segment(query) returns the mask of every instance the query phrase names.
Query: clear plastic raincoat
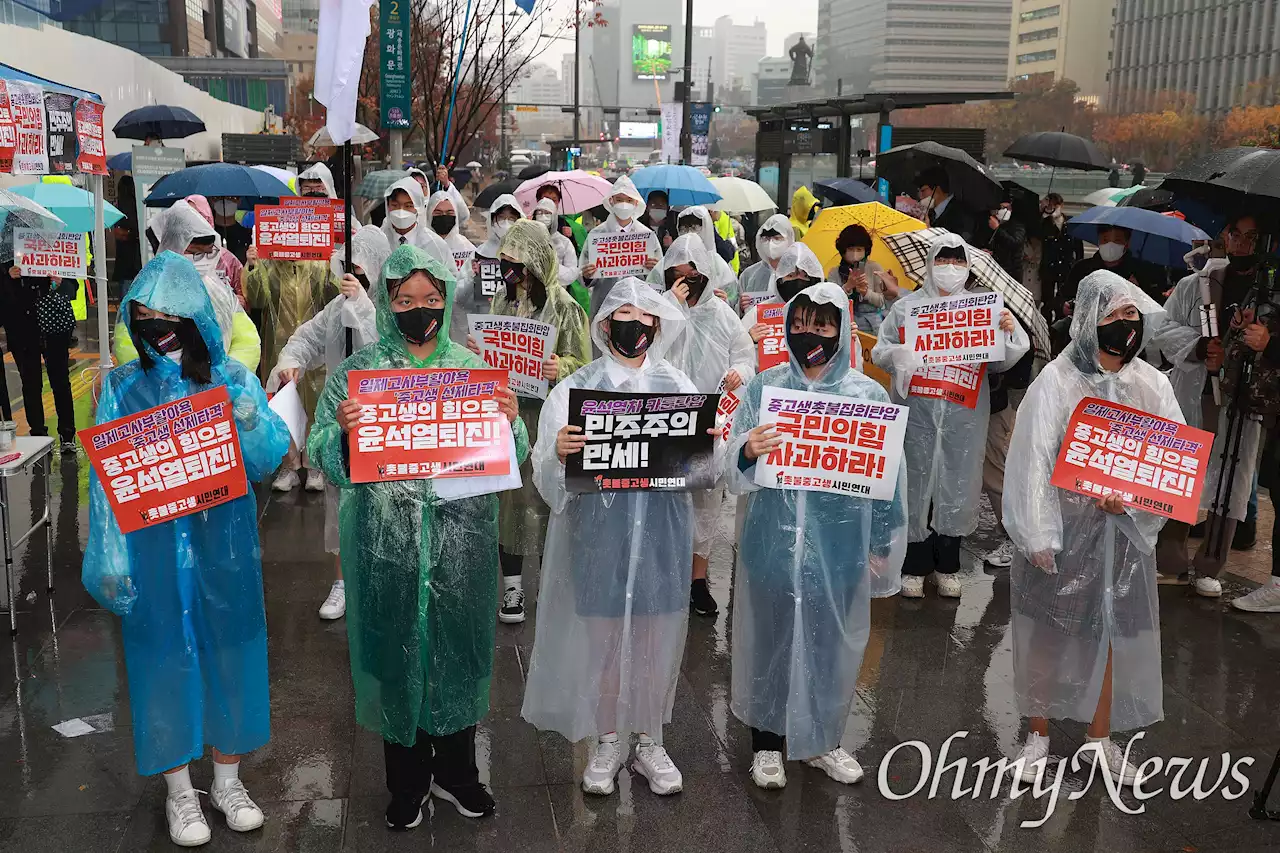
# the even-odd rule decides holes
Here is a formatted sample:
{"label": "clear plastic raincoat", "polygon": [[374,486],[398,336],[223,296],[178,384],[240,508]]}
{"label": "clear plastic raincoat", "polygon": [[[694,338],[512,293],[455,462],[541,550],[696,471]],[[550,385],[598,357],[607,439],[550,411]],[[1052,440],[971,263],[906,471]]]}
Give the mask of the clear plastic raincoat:
{"label": "clear plastic raincoat", "polygon": [[[1097,397],[1178,422],[1183,419],[1167,377],[1138,357],[1113,374],[1102,370],[1098,361],[1097,322],[1125,303],[1137,306],[1143,316],[1144,346],[1161,322],[1162,309],[1139,289],[1107,270],[1086,275],[1079,286],[1071,327],[1072,342],[1032,383],[1022,403],[1009,450],[1007,470],[1018,474],[1005,479],[1003,524],[1019,551],[1010,570],[1014,672],[1020,712],[1024,715],[1090,721],[1095,711],[1110,649],[1113,669],[1112,729],[1125,730],[1146,726],[1162,718],[1162,684],[1155,546],[1164,518],[1130,508],[1122,515],[1107,514],[1097,507],[1096,499],[1053,487],[1050,481],[1071,414],[1083,397]],[[1036,553],[1054,567],[1050,572],[1029,562]]]}
{"label": "clear plastic raincoat", "polygon": [[775,275],[775,266],[769,262],[766,252],[767,241],[762,235],[765,230],[775,231],[783,236],[783,251],[796,243],[795,232],[788,216],[782,213],[776,213],[767,218],[758,231],[755,239],[756,253],[762,259],[743,270],[739,279],[740,293],[757,293],[768,292]]}
{"label": "clear plastic raincoat", "polygon": [[418,215],[417,221],[412,229],[403,235],[397,232],[392,224],[389,215],[383,222],[382,229],[388,240],[389,245],[394,252],[400,245],[413,245],[425,250],[446,265],[452,265],[451,251],[447,243],[431,230],[426,212],[427,208],[426,200],[417,181],[412,178],[404,178],[389,186],[384,194],[384,205],[388,202],[393,194],[398,191],[405,191],[412,200]]}
{"label": "clear plastic raincoat", "polygon": [[732,306],[738,306],[738,284],[737,277],[732,268],[717,252],[715,239],[717,232],[715,223],[706,207],[699,205],[695,205],[680,210],[677,215],[677,221],[692,216],[698,218],[702,224],[697,234],[704,246],[711,260],[711,267],[703,271],[711,279],[712,287],[725,293],[725,300]]}
{"label": "clear plastic raincoat", "polygon": [[[534,454],[534,483],[552,511],[544,553],[535,641],[527,679],[522,716],[540,729],[556,731],[572,741],[608,732],[646,732],[660,743],[662,726],[670,721],[687,627],[693,525],[690,495],[677,492],[624,492],[572,495],[565,490],[565,468],[556,454],[556,435],[567,422],[571,387],[624,392],[695,392],[693,382],[664,358],[686,322],[678,308],[643,281],[630,277],[617,281],[591,327],[593,342],[605,354],[554,387],[543,407]],[[603,325],[614,311],[629,303],[660,318],[660,327],[640,369],[630,369],[613,358]]]}
{"label": "clear plastic raincoat", "polygon": [[[468,274],[459,278],[454,311],[455,319],[460,317],[465,331],[467,314],[487,314],[491,312],[493,295],[486,296],[481,290],[479,282],[469,266]],[[500,209],[509,208],[517,213],[522,220],[524,217],[522,209],[513,195],[505,194],[495,199],[485,216],[488,230],[486,240],[475,249],[475,259],[499,260],[501,240],[494,227],[494,218]],[[456,328],[452,337],[458,341]],[[465,345],[465,332],[461,340]]]}
{"label": "clear plastic raincoat", "polygon": [[[940,249],[964,246],[969,257],[974,250],[950,232],[931,244],[923,285],[894,302],[882,324],[871,360],[893,378],[892,401],[911,407],[904,452],[908,470],[908,498],[909,542],[926,541],[930,528],[944,536],[968,536],[977,526],[990,408],[990,379],[984,376],[974,409],[942,399],[906,395],[912,375],[923,366],[919,357],[902,342],[906,316],[913,304],[945,295],[932,278],[933,261]],[[1005,339],[1005,361],[987,363],[987,371],[1003,372],[1012,368],[1030,348],[1030,338],[1015,318],[1014,332]]]}
{"label": "clear plastic raincoat", "polygon": [[767,386],[888,402],[888,395],[878,383],[850,368],[849,350],[852,345],[848,301],[840,287],[824,282],[803,291],[812,301],[838,305],[842,315],[840,347],[817,380],[808,380],[795,357],[758,375],[744,388],[729,441],[727,470],[731,492],[748,496],[733,600],[732,711],[746,725],[786,736],[789,758],[812,758],[839,747],[854,696],[855,683],[870,630],[870,598],[891,596],[899,590],[906,545],[906,466],[899,465],[897,492],[891,502],[826,493],[761,487],[754,482],[754,464],[744,470],[739,463],[750,431],[770,419],[759,414],[762,391]]}
{"label": "clear plastic raincoat", "polygon": [[[455,182],[451,181],[446,191],[454,202],[460,226],[465,224],[470,219],[470,211],[464,199]],[[407,176],[422,175],[429,187],[435,178],[417,167],[410,167],[405,172]]]}
{"label": "clear plastic raincoat", "polygon": [[[460,218],[452,230],[442,238],[449,250],[452,260],[454,273],[458,283],[457,292],[462,293],[471,293],[472,262],[477,247],[459,233]],[[465,300],[455,299],[453,320],[450,327],[452,340],[463,345],[466,343],[467,327]],[[454,201],[448,192],[440,191],[432,194],[428,202],[423,219],[429,228],[436,208],[442,201]]]}
{"label": "clear plastic raincoat", "polygon": [[[595,253],[591,239],[592,235],[614,233],[647,234],[650,246],[649,256],[656,261],[660,260],[662,253],[657,237],[650,229],[637,219],[645,207],[645,202],[630,178],[624,175],[617,179],[603,205],[609,212],[607,219],[589,231],[587,242],[580,256],[579,264],[581,268],[595,264]],[[610,290],[620,279],[601,276],[587,277],[584,273],[583,280],[591,289],[591,321],[595,321]],[[611,200],[613,195],[624,194],[632,199],[635,207],[631,220],[624,226],[620,224],[615,213],[615,206]]]}
{"label": "clear plastic raincoat", "polygon": [[[96,473],[90,473],[89,534],[82,567],[82,584],[102,606],[121,616],[138,773],[150,776],[200,758],[207,743],[228,754],[243,754],[264,745],[270,736],[265,617],[255,495],[252,489],[240,499],[126,535],[121,533]],[[270,408],[255,375],[226,356],[209,298],[192,263],[178,255],[162,251],[143,268],[120,305],[120,315],[130,319],[133,302],[167,314],[194,320],[208,348],[212,364],[213,386],[199,386],[181,375],[181,366],[140,341],[154,362],[145,372],[138,360],[115,368],[105,377],[95,421],[100,424],[222,385],[227,388],[235,416],[242,462],[249,481],[262,481],[277,465],[290,444],[286,425]]]}
{"label": "clear plastic raincoat", "polygon": [[[423,362],[411,356],[391,310],[387,283],[421,269],[446,286],[445,326],[450,323],[455,284],[452,269],[416,246],[403,246],[393,252],[371,292],[376,308],[379,340],[346,359],[328,379],[307,444],[310,455],[342,493],[340,509],[341,561],[346,582],[348,638],[358,723],[392,742],[411,747],[420,728],[433,735],[452,734],[474,724],[488,713],[498,599],[497,496],[493,494],[447,502],[437,499],[431,479],[353,485],[349,476],[344,436],[336,420],[337,407],[347,398],[349,370],[416,368],[484,368],[483,360],[448,339],[447,328],[440,331],[436,351]],[[522,420],[512,425],[519,462],[528,454],[528,444]]]}
{"label": "clear plastic raincoat", "polygon": [[[533,303],[524,284],[518,286],[515,301],[508,301],[505,288],[493,297],[493,314],[535,319],[552,325],[558,330],[554,352],[559,356],[557,383],[590,362],[590,344],[586,313],[558,282],[557,261],[545,227],[540,223],[522,219],[514,225],[501,243],[500,253],[526,265],[527,272],[543,282],[546,290],[546,301],[540,309]],[[536,491],[531,457],[521,467],[522,489],[502,492],[499,496],[499,543],[507,553],[526,556],[541,554],[550,510]],[[538,423],[544,401],[534,398],[519,397],[520,416],[526,427],[531,445],[537,441]]]}
{"label": "clear plastic raincoat", "polygon": [[[550,240],[557,257],[558,267],[558,276],[561,284],[567,288],[571,284],[579,277],[579,270],[577,264],[577,254],[571,241],[556,229],[553,222],[549,232]],[[551,198],[543,198],[538,203],[535,210],[549,212],[558,217],[557,206]]]}

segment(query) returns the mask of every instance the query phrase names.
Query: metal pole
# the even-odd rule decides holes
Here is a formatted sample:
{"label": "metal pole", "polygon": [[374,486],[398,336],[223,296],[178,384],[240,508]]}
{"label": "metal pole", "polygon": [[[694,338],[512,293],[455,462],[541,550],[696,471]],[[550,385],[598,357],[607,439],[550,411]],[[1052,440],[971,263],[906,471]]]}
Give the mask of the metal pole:
{"label": "metal pole", "polygon": [[684,59],[683,74],[685,95],[682,105],[682,122],[680,136],[681,164],[690,164],[692,160],[692,139],[691,126],[692,86],[693,0],[686,0],[685,31]]}
{"label": "metal pole", "polygon": [[[95,211],[94,216],[93,249],[95,260],[95,280],[97,295],[97,311],[99,343],[99,371],[109,370],[112,366],[110,342],[106,264],[104,213],[104,177],[100,175],[92,175]],[[145,242],[145,235],[139,234],[140,241]]]}
{"label": "metal pole", "polygon": [[575,54],[574,75],[573,110],[572,136],[576,145],[580,137],[580,68],[581,64],[580,35],[582,26],[581,13],[581,0],[575,0],[575,23],[574,50]]}
{"label": "metal pole", "polygon": [[398,169],[402,168],[403,162],[403,147],[404,131],[400,129],[392,129],[390,132],[390,150],[388,168],[393,169]]}
{"label": "metal pole", "polygon": [[507,66],[509,50],[507,41],[505,0],[500,3],[502,43],[502,78],[504,82],[501,95],[500,114],[499,120],[500,132],[499,164],[500,168],[506,169],[508,161],[506,133],[507,113],[507,87],[506,83],[508,70]]}
{"label": "metal pole", "polygon": [[[351,144],[349,140],[343,144],[342,156],[343,164],[344,235],[344,274],[351,273],[352,267],[352,232],[351,228],[352,206],[352,177],[353,161]],[[347,356],[351,355],[354,349],[353,340],[353,330],[348,326],[345,331],[345,351]]]}

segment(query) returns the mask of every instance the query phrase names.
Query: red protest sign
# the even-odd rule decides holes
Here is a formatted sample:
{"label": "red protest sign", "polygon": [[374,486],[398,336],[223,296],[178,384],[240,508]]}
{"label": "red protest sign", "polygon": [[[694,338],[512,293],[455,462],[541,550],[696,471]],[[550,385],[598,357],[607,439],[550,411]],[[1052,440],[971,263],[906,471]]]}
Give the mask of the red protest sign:
{"label": "red protest sign", "polygon": [[431,478],[495,476],[509,475],[511,464],[508,449],[510,423],[499,408],[495,393],[507,384],[506,370],[464,369],[352,370],[348,375],[348,396],[363,406],[359,423],[349,436],[351,479],[358,483]]}
{"label": "red protest sign", "polygon": [[[775,302],[757,304],[757,322],[769,326],[769,330],[757,343],[757,357],[760,371],[788,362],[789,358],[785,338],[785,303]],[[857,368],[857,353],[851,347],[850,365]]]}
{"label": "red protest sign", "polygon": [[12,171],[14,153],[17,146],[16,126],[11,107],[6,80],[0,80],[0,174],[6,174]]}
{"label": "red protest sign", "polygon": [[104,105],[84,98],[76,102],[74,120],[78,151],[75,166],[77,172],[104,175],[108,173],[105,150],[103,123]]}
{"label": "red protest sign", "polygon": [[343,242],[345,235],[343,220],[345,208],[343,202],[337,199],[293,196],[282,196],[280,200],[280,206],[284,207],[309,209],[318,214],[331,217],[332,224],[333,244],[339,244]]}
{"label": "red protest sign", "polygon": [[907,395],[912,396],[941,399],[971,409],[976,408],[987,367],[987,363],[975,364],[961,364],[931,364],[916,371],[911,380]]}
{"label": "red protest sign", "polygon": [[240,446],[226,386],[219,387],[80,431],[78,435],[103,488],[121,531],[126,533],[160,524],[231,501],[247,494],[247,482],[240,455]]}
{"label": "red protest sign", "polygon": [[257,205],[254,214],[255,244],[260,258],[270,260],[328,260],[333,250],[332,218],[328,212],[322,212],[310,207],[297,207]]}
{"label": "red protest sign", "polygon": [[1094,397],[1081,400],[1070,418],[1050,483],[1066,490],[1099,497],[1114,493],[1121,494],[1126,505],[1188,523],[1195,523],[1213,441],[1212,433]]}

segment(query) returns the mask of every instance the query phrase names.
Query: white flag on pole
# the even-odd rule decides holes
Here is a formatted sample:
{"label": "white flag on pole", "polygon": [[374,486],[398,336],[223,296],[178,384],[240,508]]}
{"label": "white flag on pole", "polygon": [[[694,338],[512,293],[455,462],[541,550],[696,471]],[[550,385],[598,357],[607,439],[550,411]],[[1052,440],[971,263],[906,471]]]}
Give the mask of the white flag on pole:
{"label": "white flag on pole", "polygon": [[327,108],[326,126],[334,143],[339,145],[350,140],[355,130],[355,111],[366,41],[370,33],[370,8],[374,0],[320,0],[314,88],[314,97]]}

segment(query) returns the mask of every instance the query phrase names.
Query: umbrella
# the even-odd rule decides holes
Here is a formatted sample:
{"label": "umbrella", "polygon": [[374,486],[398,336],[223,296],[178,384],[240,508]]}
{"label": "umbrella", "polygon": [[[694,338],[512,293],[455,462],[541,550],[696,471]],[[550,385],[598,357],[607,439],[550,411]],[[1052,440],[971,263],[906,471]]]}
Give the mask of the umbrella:
{"label": "umbrella", "polygon": [[297,194],[274,175],[250,167],[227,163],[212,163],[182,169],[161,178],[153,187],[145,202],[150,207],[168,207],[178,200],[193,194],[215,197],[235,196],[244,199],[276,199]]}
{"label": "umbrella", "polygon": [[1106,187],[1095,191],[1081,199],[1081,203],[1090,206],[1115,207],[1121,200],[1142,190],[1147,189],[1144,184],[1125,188]]}
{"label": "umbrella", "polygon": [[[356,123],[353,135],[350,141],[352,145],[360,145],[376,141],[380,138],[376,132],[361,124]],[[308,145],[313,148],[320,147],[339,147],[332,141],[327,125],[319,128],[308,141]]]}
{"label": "umbrella", "polygon": [[1035,132],[1021,136],[1003,152],[1004,156],[1020,161],[1036,163],[1058,167],[1098,171],[1108,171],[1111,167],[1110,158],[1105,157],[1093,142],[1073,134],[1062,132]]}
{"label": "umbrella", "polygon": [[725,176],[727,177],[713,177],[708,180],[721,195],[718,205],[720,210],[732,214],[743,214],[777,209],[777,204],[758,183],[743,178]]}
{"label": "umbrella", "polygon": [[143,140],[149,137],[157,137],[163,139],[184,138],[207,130],[204,122],[187,109],[177,106],[151,105],[133,110],[124,115],[112,129],[116,137]]}
{"label": "umbrella", "polygon": [[537,177],[523,181],[513,193],[527,212],[531,212],[537,204],[536,193],[541,187],[549,185],[559,189],[561,197],[561,212],[567,215],[576,214],[602,204],[612,191],[612,184],[603,178],[590,175],[580,170],[566,171],[549,171]]}
{"label": "umbrella", "polygon": [[[93,194],[67,183],[53,182],[40,182],[11,188],[10,192],[34,201],[63,221],[65,230],[77,232],[89,232],[94,230],[95,224]],[[109,227],[124,217],[123,213],[112,204],[104,201],[104,226]]]}
{"label": "umbrella", "polygon": [[249,168],[261,171],[276,178],[296,192],[296,184],[293,183],[296,178],[296,172],[286,169],[278,167],[266,165],[254,165]]}
{"label": "umbrella", "polygon": [[877,202],[822,209],[802,240],[815,254],[826,271],[838,265],[840,259],[835,247],[836,240],[842,230],[850,225],[857,224],[866,229],[873,241],[871,258],[895,276],[901,285],[910,287],[909,276],[882,238],[889,234],[925,229],[925,223]]}
{"label": "umbrella", "polygon": [[852,178],[833,178],[814,181],[814,186],[818,195],[838,205],[845,205],[876,202],[880,200],[878,193],[862,181]]}
{"label": "umbrella", "polygon": [[550,166],[538,165],[530,165],[523,168],[517,175],[518,179],[525,180],[536,178],[551,171]]}
{"label": "umbrella", "polygon": [[465,164],[465,168],[475,171],[483,168],[481,163],[473,160]]}
{"label": "umbrella", "polygon": [[[17,228],[25,228],[43,231],[64,231],[65,223],[51,211],[27,197],[0,189],[0,230],[9,235]],[[0,240],[0,261],[7,262],[13,259],[14,255],[13,239]]]}
{"label": "umbrella", "polygon": [[632,181],[642,196],[646,198],[653,190],[660,190],[667,193],[669,202],[673,207],[680,207],[705,204],[718,200],[722,197],[706,176],[693,166],[669,165],[656,165],[637,169],[631,176]]}
{"label": "umbrella", "polygon": [[[1002,295],[1006,306],[1029,331],[1036,357],[1049,361],[1052,357],[1049,329],[1045,319],[1037,308],[1033,295],[1021,284],[1008,275],[986,251],[975,250],[971,252],[973,261],[971,268],[979,283]],[[898,259],[909,278],[916,282],[923,282],[930,245],[940,236],[950,233],[946,229],[930,228],[886,235],[883,239]]]}
{"label": "umbrella", "polygon": [[879,154],[877,160],[877,177],[887,179],[893,188],[914,187],[915,176],[925,169],[934,166],[942,166],[948,174],[952,195],[967,207],[980,211],[989,211],[999,206],[1004,197],[1004,190],[996,180],[989,175],[985,167],[964,151],[927,140],[920,143],[892,148]]}
{"label": "umbrella", "polygon": [[486,187],[476,196],[473,206],[486,211],[500,195],[514,194],[524,182],[517,178],[495,182]]}
{"label": "umbrella", "polygon": [[406,171],[399,169],[385,169],[371,172],[365,175],[359,187],[355,192],[356,196],[367,199],[382,201],[388,188],[393,184],[408,176]]}
{"label": "umbrella", "polygon": [[1137,207],[1118,207],[1094,207],[1071,219],[1066,223],[1066,231],[1070,236],[1095,244],[1099,243],[1098,231],[1107,226],[1123,227],[1133,231],[1128,250],[1138,259],[1164,267],[1186,267],[1183,258],[1192,248],[1193,241],[1206,241],[1210,239],[1205,232],[1180,218]]}
{"label": "umbrella", "polygon": [[109,169],[118,171],[131,172],[132,166],[132,152],[124,152],[108,157],[106,163]]}
{"label": "umbrella", "polygon": [[1170,173],[1161,184],[1161,188],[1208,203],[1226,212],[1254,208],[1263,205],[1270,214],[1276,199],[1280,197],[1280,150],[1268,148],[1236,147],[1214,152]]}

